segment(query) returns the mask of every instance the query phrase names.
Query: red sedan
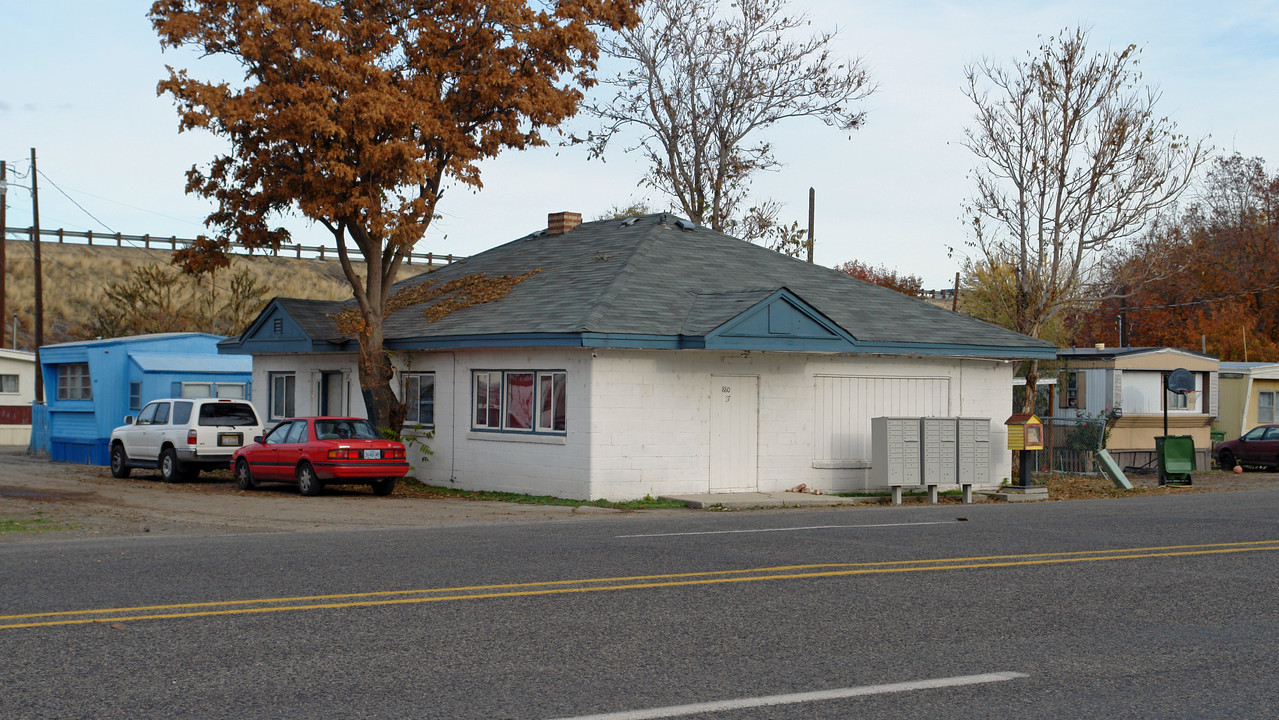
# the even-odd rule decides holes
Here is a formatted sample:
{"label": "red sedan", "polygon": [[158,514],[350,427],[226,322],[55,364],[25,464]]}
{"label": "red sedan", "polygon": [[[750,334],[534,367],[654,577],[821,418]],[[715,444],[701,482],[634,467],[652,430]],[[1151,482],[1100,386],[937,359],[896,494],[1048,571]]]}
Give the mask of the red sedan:
{"label": "red sedan", "polygon": [[263,437],[254,438],[254,442],[236,450],[231,460],[237,488],[243,490],[254,488],[262,481],[296,482],[302,495],[309,496],[318,495],[325,484],[370,484],[375,494],[384,496],[392,493],[397,479],[403,477],[410,469],[403,443],[386,439],[365,419],[346,417],[304,417],[287,419],[278,423]]}

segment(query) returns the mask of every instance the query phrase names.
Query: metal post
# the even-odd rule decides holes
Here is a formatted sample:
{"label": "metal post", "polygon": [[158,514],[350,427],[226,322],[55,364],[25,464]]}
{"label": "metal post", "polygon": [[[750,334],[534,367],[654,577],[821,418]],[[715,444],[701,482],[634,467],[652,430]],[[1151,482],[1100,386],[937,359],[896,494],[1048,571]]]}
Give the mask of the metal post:
{"label": "metal post", "polygon": [[1031,454],[1033,451],[1023,449],[1018,451],[1019,457],[1019,465],[1020,485],[1024,488],[1028,488],[1032,486],[1032,467],[1033,463]]}

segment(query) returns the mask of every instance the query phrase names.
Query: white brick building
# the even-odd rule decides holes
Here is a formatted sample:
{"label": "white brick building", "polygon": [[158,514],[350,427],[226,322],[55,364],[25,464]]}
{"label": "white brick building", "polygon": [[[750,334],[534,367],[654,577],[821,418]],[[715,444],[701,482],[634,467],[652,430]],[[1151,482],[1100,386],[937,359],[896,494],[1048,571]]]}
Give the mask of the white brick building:
{"label": "white brick building", "polygon": [[[430,460],[417,459],[414,476],[432,485],[615,500],[679,493],[783,490],[801,483],[827,491],[870,488],[870,419],[882,415],[990,417],[992,484],[1011,475],[1003,422],[1009,411],[1014,359],[1055,356],[1055,347],[710,231],[650,216],[629,222],[603,221],[568,227],[563,234],[538,233],[402,284],[399,288],[475,275],[518,275],[537,270],[501,300],[464,307],[432,323],[421,315],[423,308],[444,298],[403,309],[387,322],[387,337],[412,425],[433,431]],[[355,341],[338,336],[331,317],[343,304],[276,299],[241,337],[224,342],[222,351],[254,355],[253,400],[269,417],[365,412],[355,372]]]}

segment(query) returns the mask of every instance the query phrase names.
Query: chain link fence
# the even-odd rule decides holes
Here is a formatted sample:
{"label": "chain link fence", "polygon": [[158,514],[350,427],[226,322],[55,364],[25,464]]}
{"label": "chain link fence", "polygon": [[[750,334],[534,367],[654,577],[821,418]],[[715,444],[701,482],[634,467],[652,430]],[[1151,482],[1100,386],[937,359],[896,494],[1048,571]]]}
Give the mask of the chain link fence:
{"label": "chain link fence", "polygon": [[1043,418],[1045,433],[1045,444],[1042,450],[1034,451],[1034,466],[1038,472],[1056,472],[1068,474],[1098,474],[1102,471],[1095,457],[1097,451],[1105,447],[1108,419],[1104,417],[1049,418]]}

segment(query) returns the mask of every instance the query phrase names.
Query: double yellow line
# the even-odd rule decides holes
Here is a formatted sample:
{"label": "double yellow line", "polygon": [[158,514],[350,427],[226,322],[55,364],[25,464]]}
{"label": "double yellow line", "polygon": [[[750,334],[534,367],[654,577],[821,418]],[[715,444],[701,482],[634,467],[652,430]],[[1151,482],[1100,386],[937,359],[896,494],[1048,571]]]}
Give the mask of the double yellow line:
{"label": "double yellow line", "polygon": [[820,578],[858,575],[1008,567],[1221,554],[1279,550],[1279,540],[1187,545],[1085,551],[859,563],[830,563],[781,566],[748,569],[436,588],[251,599],[0,615],[0,630],[178,618],[204,617],[407,604],[674,587],[762,581]]}

